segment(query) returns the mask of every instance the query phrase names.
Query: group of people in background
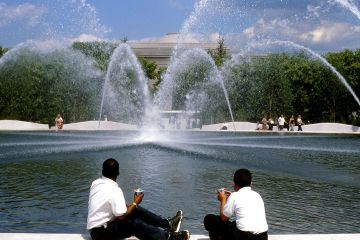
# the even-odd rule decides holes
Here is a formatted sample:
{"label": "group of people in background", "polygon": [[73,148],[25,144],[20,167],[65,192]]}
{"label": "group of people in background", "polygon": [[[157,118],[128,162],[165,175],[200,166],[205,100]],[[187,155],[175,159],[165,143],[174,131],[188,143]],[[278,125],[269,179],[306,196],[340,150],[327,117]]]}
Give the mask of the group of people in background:
{"label": "group of people in background", "polygon": [[259,122],[257,126],[257,130],[268,130],[272,131],[274,126],[277,126],[278,130],[279,131],[283,131],[285,127],[288,131],[294,131],[294,127],[296,126],[298,127],[297,131],[303,131],[302,129],[302,125],[305,125],[300,114],[295,120],[294,115],[290,117],[288,123],[286,120],[284,116],[280,115],[281,116],[274,120],[274,119],[270,117],[269,119],[264,118]]}

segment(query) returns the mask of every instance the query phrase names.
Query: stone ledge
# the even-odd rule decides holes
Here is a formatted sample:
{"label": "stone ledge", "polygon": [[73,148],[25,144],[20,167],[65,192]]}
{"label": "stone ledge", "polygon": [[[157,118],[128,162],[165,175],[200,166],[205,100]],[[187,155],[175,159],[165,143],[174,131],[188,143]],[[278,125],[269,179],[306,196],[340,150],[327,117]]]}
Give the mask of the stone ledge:
{"label": "stone ledge", "polygon": [[[0,233],[0,240],[50,240],[48,239],[55,240],[92,240],[88,234],[61,234],[39,233]],[[360,240],[360,233],[356,234],[295,234],[273,235],[269,235],[269,240]],[[208,240],[209,238],[204,235],[191,235],[191,240]],[[130,238],[127,240],[136,240],[136,238]]]}

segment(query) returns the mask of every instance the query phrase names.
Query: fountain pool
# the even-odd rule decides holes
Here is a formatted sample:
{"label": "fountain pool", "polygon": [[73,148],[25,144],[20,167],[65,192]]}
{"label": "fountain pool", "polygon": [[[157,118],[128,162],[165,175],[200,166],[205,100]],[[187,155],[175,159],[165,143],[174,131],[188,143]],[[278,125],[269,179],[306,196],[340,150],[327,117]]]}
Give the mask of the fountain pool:
{"label": "fountain pool", "polygon": [[2,170],[0,177],[1,196],[0,201],[0,229],[5,232],[73,232],[86,231],[87,204],[89,188],[92,181],[101,176],[101,164],[106,158],[113,157],[119,161],[121,170],[118,182],[123,189],[127,200],[131,201],[132,189],[138,186],[146,190],[142,205],[166,217],[174,214],[179,209],[183,209],[185,216],[183,226],[195,234],[206,233],[201,222],[206,213],[218,213],[218,202],[216,198],[216,189],[224,186],[231,188],[232,173],[241,166],[251,169],[254,175],[253,188],[263,195],[266,206],[267,216],[271,234],[290,233],[353,233],[358,232],[360,213],[358,209],[360,205],[360,143],[358,135],[292,135],[273,133],[264,135],[260,133],[198,132],[164,132],[156,138],[149,138],[136,131],[106,132],[0,132],[0,166]]}

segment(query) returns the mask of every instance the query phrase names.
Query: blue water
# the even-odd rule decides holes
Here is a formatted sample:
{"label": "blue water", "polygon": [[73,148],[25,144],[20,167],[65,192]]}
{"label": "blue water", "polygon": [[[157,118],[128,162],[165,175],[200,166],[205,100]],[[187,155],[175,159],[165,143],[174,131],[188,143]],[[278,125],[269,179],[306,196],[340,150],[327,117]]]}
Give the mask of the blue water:
{"label": "blue water", "polygon": [[249,168],[253,173],[253,189],[261,194],[265,202],[270,234],[291,233],[352,233],[359,232],[360,220],[360,136],[348,135],[307,135],[280,133],[251,133],[166,132],[146,135],[136,132],[1,132],[0,137],[0,232],[51,232],[74,233],[86,232],[87,203],[89,187],[92,181],[101,176],[102,162],[107,158],[112,157],[118,159],[120,166],[120,175],[118,182],[124,191],[128,201],[132,201],[132,189],[138,186],[145,190],[143,206],[165,217],[174,215],[178,209],[183,209],[185,217],[182,227],[196,234],[206,233],[201,222],[206,213],[218,213],[219,204],[216,198],[216,189],[222,187],[231,188],[233,172],[239,168]]}

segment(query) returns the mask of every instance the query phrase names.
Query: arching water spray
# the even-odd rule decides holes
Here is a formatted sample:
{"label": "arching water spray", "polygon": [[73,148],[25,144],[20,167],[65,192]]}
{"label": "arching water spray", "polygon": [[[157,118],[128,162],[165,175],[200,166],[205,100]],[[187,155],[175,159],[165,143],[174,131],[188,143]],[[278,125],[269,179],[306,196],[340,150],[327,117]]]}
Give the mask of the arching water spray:
{"label": "arching water spray", "polygon": [[358,7],[357,7],[353,1],[354,0],[333,0],[333,2],[334,2],[349,10],[360,20],[360,11]]}
{"label": "arching water spray", "polygon": [[[163,89],[167,89],[171,88],[172,77],[172,73],[176,71],[177,63],[182,51],[181,50],[181,45],[184,41],[189,32],[191,27],[199,21],[199,16],[201,16],[208,5],[209,0],[200,0],[196,2],[193,10],[189,17],[185,20],[179,32],[179,35],[177,39],[177,42],[173,49],[169,62],[170,63],[167,70],[164,74],[162,83],[161,83],[159,92],[164,92]],[[172,96],[161,96],[158,93],[155,98],[155,104],[159,106],[163,110],[165,109],[170,110],[170,106],[163,104],[166,102],[165,99],[171,102]]]}
{"label": "arching water spray", "polygon": [[[116,109],[120,112],[137,112],[142,111],[142,117],[146,117],[147,111],[150,107],[149,94],[147,84],[147,80],[141,67],[135,55],[127,44],[123,43],[118,46],[114,51],[111,57],[107,71],[104,84],[99,116],[99,127],[100,125],[101,117],[103,113],[104,104],[107,97],[113,97],[108,95],[108,92],[111,87],[111,79],[116,78],[117,82],[114,87],[118,88],[113,90],[115,101],[117,104]],[[139,103],[142,109],[138,109]],[[122,101],[121,103],[117,102],[118,100]],[[136,85],[133,87],[128,85]],[[140,121],[142,119],[136,119]]]}
{"label": "arching water spray", "polygon": [[230,99],[229,101],[229,96],[226,88],[222,77],[220,71],[217,69],[216,69],[218,81],[220,84],[224,93],[228,108],[231,118],[233,124],[234,130],[236,130],[232,109]]}
{"label": "arching water spray", "polygon": [[[227,90],[223,81],[222,75],[211,56],[204,50],[199,48],[190,49],[183,52],[175,59],[176,61],[172,63],[172,71],[167,74],[166,85],[163,85],[157,95],[158,103],[160,107],[170,110],[180,110],[176,108],[182,107],[178,100],[182,101],[182,97],[176,94],[179,88],[184,91],[189,101],[188,105],[185,107],[187,111],[198,111],[196,109],[192,109],[192,106],[201,106],[200,109],[206,109],[209,105],[209,103],[204,103],[212,99],[217,99],[217,102],[222,102],[225,96],[224,104],[226,104],[232,122],[234,122],[233,114]],[[215,86],[219,91],[216,96],[207,94],[207,86]],[[190,74],[186,74],[186,80],[181,77],[183,72],[189,73],[190,70]],[[200,94],[203,90],[203,96],[199,98]],[[191,96],[194,92],[197,97]],[[202,66],[206,65],[206,71]],[[198,102],[195,105],[192,101]],[[211,107],[215,107],[212,103]]]}
{"label": "arching water spray", "polygon": [[203,14],[204,10],[208,7],[210,0],[200,0],[195,4],[194,9],[190,15],[185,21],[182,26],[179,32],[179,36],[177,40],[177,43],[173,51],[172,57],[177,57],[178,51],[181,45],[181,43],[183,43],[185,39],[188,35],[192,26],[193,26],[199,21],[199,17]]}
{"label": "arching water spray", "polygon": [[[200,16],[202,16],[204,12],[209,6],[210,0],[200,0],[195,4],[194,9],[190,15],[185,21],[182,26],[179,32],[179,36],[177,40],[177,43],[174,48],[172,54],[170,61],[170,65],[167,71],[164,76],[164,80],[160,88],[172,88],[171,80],[172,82],[172,73],[175,72],[181,55],[184,49],[182,49],[182,43],[185,42],[186,38],[190,32],[190,30],[199,20]],[[212,59],[211,61],[213,66],[216,72],[216,78],[221,87],[223,91],[231,118],[232,122],[234,122],[234,119],[232,111],[231,105],[227,91],[222,78],[220,72]],[[164,96],[157,95],[156,103],[163,107],[164,107],[164,99],[160,99]],[[168,101],[171,96],[167,96],[169,97],[165,97]],[[206,54],[209,58],[211,57],[207,54]],[[164,92],[163,90],[158,92]],[[161,102],[161,104],[158,103]],[[166,107],[169,108],[169,106]]]}

